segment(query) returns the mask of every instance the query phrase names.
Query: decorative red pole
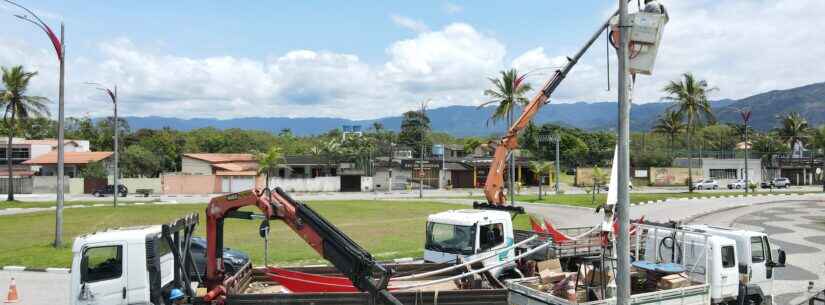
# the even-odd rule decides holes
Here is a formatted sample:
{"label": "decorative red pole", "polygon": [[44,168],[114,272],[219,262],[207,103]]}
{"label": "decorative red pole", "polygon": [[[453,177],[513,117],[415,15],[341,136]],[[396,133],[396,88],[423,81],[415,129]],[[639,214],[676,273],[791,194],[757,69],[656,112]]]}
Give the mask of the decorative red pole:
{"label": "decorative red pole", "polygon": [[13,15],[22,20],[30,22],[45,32],[53,45],[59,62],[59,101],[58,106],[59,110],[58,125],[58,142],[57,146],[58,150],[57,187],[57,200],[54,247],[60,247],[62,244],[62,226],[63,222],[62,213],[64,202],[64,103],[65,55],[64,26],[62,22],[59,39],[48,25],[33,12],[25,7],[10,0],[2,0],[25,11],[35,19],[31,19],[26,15]]}

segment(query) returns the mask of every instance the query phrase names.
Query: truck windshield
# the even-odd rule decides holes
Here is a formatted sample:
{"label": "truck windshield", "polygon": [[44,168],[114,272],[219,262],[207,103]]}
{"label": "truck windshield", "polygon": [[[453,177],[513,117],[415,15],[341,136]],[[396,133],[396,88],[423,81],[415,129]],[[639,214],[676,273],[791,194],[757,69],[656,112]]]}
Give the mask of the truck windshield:
{"label": "truck windshield", "polygon": [[474,226],[465,226],[430,222],[427,226],[427,239],[425,247],[428,250],[447,253],[466,255],[473,254],[475,239],[475,231]]}

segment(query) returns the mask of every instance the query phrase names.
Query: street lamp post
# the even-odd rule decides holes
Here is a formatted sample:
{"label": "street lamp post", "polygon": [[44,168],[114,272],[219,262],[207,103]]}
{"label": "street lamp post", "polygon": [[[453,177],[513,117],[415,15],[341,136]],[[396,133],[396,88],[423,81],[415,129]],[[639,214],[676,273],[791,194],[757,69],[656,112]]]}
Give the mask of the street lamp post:
{"label": "street lamp post", "polygon": [[421,141],[420,163],[419,184],[419,198],[423,200],[423,191],[424,169],[425,142],[425,133],[426,131],[423,125],[426,114],[426,107],[429,100],[427,100],[421,103],[421,118],[422,122],[420,139]]}
{"label": "street lamp post", "polygon": [[617,305],[630,305],[631,290],[630,285],[629,236],[629,196],[628,191],[629,179],[629,119],[630,115],[629,76],[629,30],[631,23],[628,13],[627,0],[619,0],[619,18],[620,44],[618,50],[618,96],[619,108],[617,173],[618,173],[616,212],[619,233],[616,237],[617,269],[616,277],[617,293]]}
{"label": "street lamp post", "polygon": [[739,112],[744,122],[744,139],[745,149],[744,180],[744,184],[745,194],[747,194],[750,186],[748,165],[750,145],[748,139],[748,126],[749,120],[751,116],[751,110],[744,110]]}
{"label": "street lamp post", "polygon": [[113,182],[113,205],[115,208],[118,206],[117,199],[119,195],[119,148],[119,133],[117,105],[118,105],[117,100],[118,96],[117,91],[117,86],[115,85],[113,90],[103,87],[98,83],[86,83],[88,84],[98,86],[96,89],[106,92],[113,104],[114,120],[113,126],[114,140],[114,159]]}
{"label": "street lamp post", "polygon": [[25,7],[10,0],[2,0],[25,11],[35,19],[31,19],[26,15],[14,15],[19,19],[30,22],[45,32],[52,43],[55,49],[59,65],[58,128],[58,141],[57,145],[58,155],[57,180],[57,191],[56,195],[57,199],[55,227],[55,233],[54,246],[59,248],[62,244],[62,227],[63,221],[62,212],[64,204],[64,111],[65,51],[65,26],[61,23],[59,38],[35,13]]}

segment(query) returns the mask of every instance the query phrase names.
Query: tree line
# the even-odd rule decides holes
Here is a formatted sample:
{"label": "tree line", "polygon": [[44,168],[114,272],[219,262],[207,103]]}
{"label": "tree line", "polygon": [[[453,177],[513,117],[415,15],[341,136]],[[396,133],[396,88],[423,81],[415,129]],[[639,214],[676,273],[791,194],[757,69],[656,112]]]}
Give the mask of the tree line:
{"label": "tree line", "polygon": [[[362,167],[370,166],[377,157],[389,156],[396,149],[411,149],[417,157],[423,146],[427,155],[433,143],[461,145],[468,154],[499,136],[460,138],[432,130],[426,112],[409,111],[404,113],[399,133],[376,123],[366,129],[361,137],[344,137],[342,129],[334,129],[322,134],[307,136],[297,136],[288,128],[275,133],[256,130],[202,128],[184,131],[171,128],[131,130],[127,120],[119,119],[121,170],[124,177],[157,177],[160,173],[181,171],[181,156],[186,153],[254,153],[262,158],[275,147],[281,156],[302,155],[317,156],[333,164],[340,162],[353,162]],[[675,157],[694,156],[696,151],[735,151],[744,140],[745,128],[743,124],[717,124],[706,95],[716,89],[688,73],[662,89],[673,106],[661,115],[652,130],[631,133],[631,165],[635,167],[670,166]],[[549,123],[540,125],[529,124],[519,136],[520,147],[536,160],[555,160],[555,143],[540,141],[540,134],[559,136],[561,167],[566,170],[581,166],[606,166],[612,158],[617,136],[611,131],[591,131]],[[26,95],[27,82],[37,73],[15,67],[3,70],[3,88],[0,92],[0,106],[4,107],[4,118],[0,123],[0,134],[31,139],[56,138],[56,122],[48,117],[47,98]],[[802,114],[792,113],[777,118],[778,127],[768,132],[760,132],[747,128],[754,155],[769,161],[773,156],[789,152],[796,143],[810,149],[822,151],[825,147],[825,126],[810,127]],[[498,106],[488,124],[494,124],[503,120],[512,123],[513,111],[529,101],[524,97],[530,87],[515,70],[501,72],[501,79],[490,79],[494,86],[486,93]],[[66,119],[65,138],[89,140],[92,151],[113,151],[113,118],[70,117]],[[273,164],[278,158],[269,157],[269,164]]]}

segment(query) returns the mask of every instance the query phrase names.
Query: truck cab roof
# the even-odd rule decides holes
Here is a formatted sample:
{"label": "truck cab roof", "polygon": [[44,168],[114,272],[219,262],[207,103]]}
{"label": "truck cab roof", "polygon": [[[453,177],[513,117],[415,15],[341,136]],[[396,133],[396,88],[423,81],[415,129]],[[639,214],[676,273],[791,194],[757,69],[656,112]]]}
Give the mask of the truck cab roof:
{"label": "truck cab roof", "polygon": [[145,242],[147,236],[161,233],[161,225],[152,225],[150,226],[137,226],[112,229],[81,235],[75,238],[72,249],[73,252],[79,252],[82,246],[88,244],[118,241],[122,241],[128,243]]}
{"label": "truck cab roof", "polygon": [[465,226],[470,226],[479,223],[484,224],[494,222],[510,222],[510,215],[508,212],[487,210],[465,209],[460,210],[451,210],[430,215],[428,218],[428,222],[432,222]]}
{"label": "truck cab roof", "polygon": [[753,231],[731,228],[706,225],[702,224],[703,225],[686,225],[685,227],[689,229],[706,232],[710,234],[726,236],[740,236],[745,237],[762,236],[766,236],[767,234],[763,232]]}

